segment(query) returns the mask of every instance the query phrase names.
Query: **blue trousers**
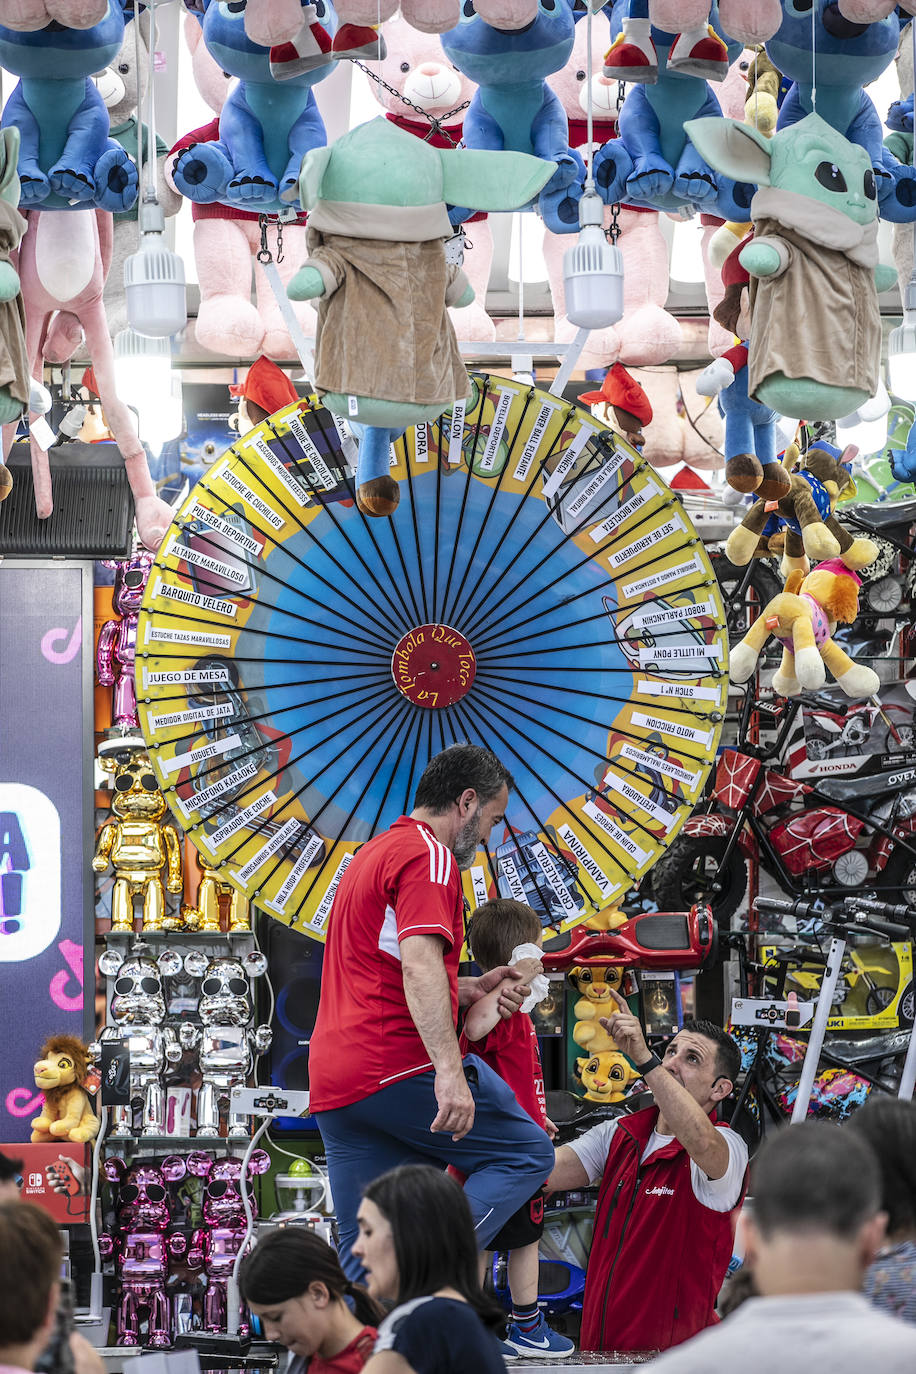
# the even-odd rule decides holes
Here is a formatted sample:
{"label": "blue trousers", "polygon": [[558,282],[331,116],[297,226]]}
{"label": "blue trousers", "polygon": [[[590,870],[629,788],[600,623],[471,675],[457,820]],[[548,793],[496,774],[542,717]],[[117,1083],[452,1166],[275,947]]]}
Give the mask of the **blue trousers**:
{"label": "blue trousers", "polygon": [[467,1176],[465,1186],[480,1249],[484,1249],[507,1220],[540,1189],[553,1167],[554,1149],[547,1135],[520,1106],[509,1087],[479,1056],[467,1055],[463,1061],[475,1104],[475,1119],[470,1133],[455,1142],[448,1133],[430,1133],[429,1126],[437,1113],[433,1071],[424,1072],[388,1086],[355,1103],[315,1114],[325,1147],[332,1194],[337,1216],[341,1263],[350,1281],[362,1281],[365,1272],[350,1252],[357,1233],[356,1215],[364,1188],[378,1176],[399,1165],[414,1163],[451,1164]]}

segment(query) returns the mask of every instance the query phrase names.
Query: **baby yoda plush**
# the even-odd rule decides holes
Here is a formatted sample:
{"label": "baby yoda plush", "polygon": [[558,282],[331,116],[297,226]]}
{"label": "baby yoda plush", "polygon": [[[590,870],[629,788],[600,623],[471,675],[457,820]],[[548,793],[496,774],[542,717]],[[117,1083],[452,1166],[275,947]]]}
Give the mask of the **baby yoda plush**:
{"label": "baby yoda plush", "polygon": [[315,387],[329,411],[350,420],[359,439],[357,502],[367,515],[390,516],[398,501],[398,484],[389,476],[389,446],[409,425],[435,419],[470,390],[446,306],[467,306],[474,295],[460,268],[447,265],[443,241],[452,233],[445,202],[487,211],[510,210],[528,202],[545,185],[555,170],[554,163],[519,153],[435,149],[379,117],[357,127],[328,147],[313,149],[303,160],[299,183],[299,202],[309,213],[308,258],[287,289],[293,300],[319,299],[315,360]]}
{"label": "baby yoda plush", "polygon": [[881,346],[878,294],[896,280],[894,269],[878,265],[876,181],[868,153],[842,136],[815,113],[768,139],[750,126],[731,120],[703,119],[684,125],[699,153],[721,173],[761,186],[750,205],[755,237],[739,256],[751,276],[750,308],[752,323],[749,357],[749,395],[783,415],[811,420],[836,419],[854,410],[877,392]]}

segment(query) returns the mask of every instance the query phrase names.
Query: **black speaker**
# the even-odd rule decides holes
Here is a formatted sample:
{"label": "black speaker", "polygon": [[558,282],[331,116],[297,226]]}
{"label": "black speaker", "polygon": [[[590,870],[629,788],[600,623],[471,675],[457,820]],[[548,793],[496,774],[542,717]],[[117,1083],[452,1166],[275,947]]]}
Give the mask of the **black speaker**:
{"label": "black speaker", "polygon": [[90,444],[77,441],[52,450],[49,456],[55,510],[48,519],[39,520],[36,514],[29,445],[25,442],[14,443],[7,461],[13,480],[12,492],[0,505],[0,554],[12,557],[127,558],[130,552],[134,505],[123,461],[114,443]]}
{"label": "black speaker", "polygon": [[[324,947],[318,942],[263,915],[258,929],[261,947],[268,961],[268,975],[274,992],[275,1006],[272,1020],[273,1040],[271,1048],[262,1061],[259,1076],[261,1082],[290,1090],[309,1090],[309,1043],[317,1015]],[[317,1126],[313,1117],[285,1117],[274,1119],[271,1131],[300,1134],[317,1131]],[[266,1018],[270,1009],[267,988],[261,987],[261,1016]]]}

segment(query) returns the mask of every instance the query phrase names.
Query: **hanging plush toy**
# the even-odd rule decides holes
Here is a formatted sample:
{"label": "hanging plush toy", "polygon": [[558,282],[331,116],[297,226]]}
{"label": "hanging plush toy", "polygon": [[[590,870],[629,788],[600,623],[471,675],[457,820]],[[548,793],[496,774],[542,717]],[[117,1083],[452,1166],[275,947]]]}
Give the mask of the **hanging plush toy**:
{"label": "hanging plush toy", "polygon": [[807,558],[814,561],[839,556],[849,569],[861,569],[874,561],[879,550],[870,539],[852,537],[834,516],[838,499],[856,492],[846,457],[834,446],[822,441],[807,450],[802,469],[791,470],[798,451],[792,446],[786,455],[786,466],[789,473],[789,491],[776,504],[758,497],[726,542],[726,554],[733,563],[744,567],[754,556],[766,556],[784,547],[783,571],[786,575],[794,569],[808,570]]}
{"label": "hanging plush toy", "polygon": [[600,390],[582,393],[578,399],[581,404],[603,407],[603,417],[610,427],[632,445],[641,449],[645,443],[643,428],[651,423],[653,416],[652,406],[643,388],[620,363],[615,363],[608,371],[602,383]]}
{"label": "hanging plush toy", "polygon": [[[17,169],[19,134],[15,128],[0,130],[0,424],[7,424],[19,418],[28,407],[30,392],[30,379],[25,340],[25,319],[19,277],[10,260],[27,228],[26,222],[18,212],[19,188]],[[12,487],[12,480],[7,466],[0,461],[0,502],[8,495]]]}
{"label": "hanging plush toy", "polygon": [[855,663],[831,637],[838,623],[852,624],[857,617],[859,577],[839,558],[821,564],[806,576],[801,570],[792,571],[783,590],[766,605],[741,642],[730,651],[729,679],[737,684],[747,681],[754,672],[759,656],[770,637],[775,636],[783,646],[783,657],[772,684],[774,691],[791,698],[807,690],[816,690],[825,684],[827,668],[849,698],[869,698],[879,690],[880,678],[871,668]]}
{"label": "hanging plush toy", "polygon": [[[462,142],[464,115],[476,88],[458,69],[446,60],[438,40],[414,25],[398,20],[382,26],[387,56],[367,71],[370,89],[387,113],[386,117],[400,128],[437,148],[455,148]],[[452,311],[452,318],[458,340],[485,342],[496,340],[495,324],[484,309],[493,256],[493,238],[486,214],[478,213],[463,223],[468,232],[463,238],[461,265],[476,297],[468,307]]]}
{"label": "hanging plush toy", "polygon": [[784,415],[812,420],[834,419],[850,413],[877,392],[881,350],[881,330],[878,294],[896,281],[895,270],[878,264],[875,182],[868,154],[840,135],[818,115],[810,115],[768,140],[749,126],[726,120],[690,121],[686,131],[704,156],[728,175],[748,177],[761,186],[751,205],[754,240],[740,252],[740,263],[751,273],[750,310],[752,324],[748,364],[748,395]]}
{"label": "hanging plush toy", "polygon": [[718,396],[720,409],[725,419],[725,477],[731,488],[741,492],[756,492],[764,500],[778,500],[788,492],[791,477],[777,457],[776,413],[748,396],[747,345],[751,327],[749,308],[749,274],[740,261],[741,249],[750,242],[749,238],[734,249],[723,266],[722,273],[725,294],[715,311],[715,318],[730,334],[738,336],[739,342],[717,358],[702,373],[696,388],[705,396]]}
{"label": "hanging plush toy", "polygon": [[[196,341],[206,350],[231,357],[249,357],[264,353],[273,358],[295,358],[296,350],[259,256],[261,248],[261,230],[258,213],[218,202],[207,203],[192,202],[193,240],[200,299],[194,330]],[[175,158],[191,146],[219,141],[219,118],[230,89],[230,80],[206,48],[200,24],[190,15],[185,19],[184,31],[197,90],[217,117],[176,141],[166,162],[166,176],[171,186]],[[284,289],[305,259],[305,216],[299,213],[281,227],[272,218],[265,228],[267,247],[275,261],[277,272]],[[315,336],[315,313],[306,305],[294,308],[305,336]],[[255,290],[252,301],[252,274]],[[282,240],[282,260],[278,249]]]}
{"label": "hanging plush toy", "polygon": [[356,498],[367,515],[389,515],[398,503],[398,486],[389,474],[389,445],[409,425],[435,419],[468,392],[468,382],[446,306],[468,304],[472,292],[459,268],[447,265],[442,241],[452,233],[445,202],[486,210],[509,210],[531,201],[554,172],[553,164],[519,154],[499,154],[435,149],[379,118],[356,127],[329,148],[316,149],[304,160],[299,185],[300,202],[309,212],[309,257],[288,290],[293,299],[320,299],[316,345],[315,387],[328,409],[352,422],[360,440]]}
{"label": "hanging plush toy", "polygon": [[4,0],[2,11],[3,24],[12,30],[33,31],[43,29],[53,22],[66,28],[81,29],[93,27],[103,19],[108,9],[108,0]]}
{"label": "hanging plush toy", "polygon": [[[400,8],[401,17],[414,28],[425,33],[443,33],[457,26],[462,12],[461,0],[399,0],[359,0],[342,0],[338,7],[341,18],[360,24],[371,24],[391,20]],[[474,0],[474,8],[486,23],[503,30],[521,30],[534,21],[538,12],[538,0]]]}
{"label": "hanging plush toy", "polygon": [[[615,200],[683,214],[690,209],[730,220],[746,220],[753,188],[716,174],[708,159],[686,138],[685,121],[722,116],[721,108],[712,88],[704,79],[665,67],[654,84],[635,85],[628,92],[619,116],[619,139],[605,144],[595,159],[595,173],[603,188],[602,195],[612,204]],[[652,41],[659,54],[668,55],[675,36],[653,28]],[[743,50],[737,42],[724,43],[729,59],[735,61]],[[616,79],[621,75],[618,69],[605,58],[604,75]],[[617,27],[619,12],[615,9],[612,29]]]}
{"label": "hanging plush toy", "polygon": [[64,210],[92,207],[113,211],[129,210],[137,198],[138,178],[136,165],[110,136],[108,111],[90,77],[114,60],[124,36],[124,20],[120,0],[109,0],[103,20],[88,29],[63,29],[57,22],[35,32],[19,32],[0,26],[0,65],[21,78],[3,108],[2,127],[17,126],[21,136],[19,163],[22,207]]}
{"label": "hanging plush toy", "polygon": [[[237,209],[275,215],[295,204],[300,163],[308,151],[327,142],[325,128],[311,88],[333,70],[333,62],[311,67],[294,49],[269,49],[253,43],[245,31],[245,5],[236,8],[222,3],[209,3],[203,21],[204,42],[216,62],[226,72],[239,78],[239,85],[229,94],[219,119],[219,140],[191,145],[180,150],[171,169],[175,189],[198,205],[219,202]],[[328,2],[325,24],[332,33],[336,28],[336,15]]]}
{"label": "hanging plush toy", "polygon": [[[635,365],[663,364],[678,353],[683,339],[678,321],[664,309],[669,289],[668,244],[659,225],[659,213],[646,207],[606,206],[603,223],[606,232],[616,225],[616,245],[623,258],[624,315],[615,325],[591,331],[580,358],[580,366],[589,369],[620,361]],[[587,141],[587,114],[590,97],[593,111],[593,152],[617,136],[618,83],[603,75],[601,68],[601,45],[593,41],[592,70],[588,68],[588,23],[579,22],[572,54],[564,68],[548,77],[548,83],[561,102],[568,121],[570,146],[584,155]],[[578,330],[566,317],[563,259],[571,244],[567,233],[552,232],[549,226],[544,235],[543,247],[554,309],[555,341],[569,343]],[[567,232],[578,232],[581,183],[563,193],[568,205]]]}
{"label": "hanging plush toy", "polygon": [[[665,61],[667,71],[715,81],[725,79],[730,60],[726,44],[712,24],[714,7],[709,0],[629,0],[620,33],[606,56],[605,66],[622,80],[652,84],[658,79],[659,65],[658,53],[652,37],[652,27],[674,36]],[[729,35],[745,44],[761,43],[776,33],[782,17],[781,0],[718,0],[718,16],[722,29]]]}
{"label": "hanging plush toy", "polygon": [[766,44],[768,55],[792,85],[781,106],[778,123],[780,130],[814,112],[816,92],[816,112],[841,134],[867,151],[875,174],[879,213],[883,219],[906,222],[916,218],[916,169],[899,162],[884,145],[881,118],[864,87],[876,81],[897,53],[900,28],[896,15],[891,14],[875,22],[850,22],[833,0],[812,0],[802,8],[790,0],[784,0],[784,18],[777,32]]}
{"label": "hanging plush toy", "polygon": [[893,0],[838,0],[837,8],[842,16],[851,22],[858,24],[865,24],[878,21],[893,13],[896,7],[908,13],[916,15],[916,0]]}
{"label": "hanging plush toy", "polygon": [[35,1083],[44,1095],[44,1105],[39,1116],[31,1120],[31,1142],[58,1143],[65,1141],[81,1143],[93,1140],[98,1133],[101,1124],[92,1109],[87,1092],[83,1086],[89,1072],[89,1048],[78,1038],[68,1034],[58,1034],[47,1038],[33,1071]]}
{"label": "hanging plush toy", "polygon": [[548,196],[569,187],[583,172],[582,159],[569,148],[567,121],[559,100],[546,83],[547,76],[561,69],[569,59],[574,44],[576,0],[554,0],[550,8],[541,8],[532,22],[523,28],[498,27],[486,20],[474,4],[464,7],[459,25],[442,35],[442,47],[448,59],[478,87],[464,120],[464,142],[468,149],[527,153],[556,163],[548,188]]}

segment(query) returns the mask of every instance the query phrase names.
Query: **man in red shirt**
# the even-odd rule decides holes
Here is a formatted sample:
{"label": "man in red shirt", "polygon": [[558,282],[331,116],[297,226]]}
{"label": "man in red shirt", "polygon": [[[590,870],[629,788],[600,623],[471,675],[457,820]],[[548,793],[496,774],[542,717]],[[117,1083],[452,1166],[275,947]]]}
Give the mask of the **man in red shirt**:
{"label": "man in red shirt", "polygon": [[732,1255],[737,1214],[745,1186],[748,1152],[743,1138],[716,1119],[716,1105],[730,1095],[742,1061],[738,1046],[726,1032],[708,1021],[687,1022],[668,1045],[662,1061],[648,1049],[639,1021],[619,994],[611,992],[620,1010],[600,1022],[640,1073],[653,1094],[656,1106],[600,1124],[558,1150],[548,1190],[571,1189],[600,1181],[591,1252],[588,1262],[580,1343],[581,1350],[650,1351],[677,1345],[716,1321],[714,1305]]}
{"label": "man in red shirt", "polygon": [[460,877],[505,811],[512,776],[488,749],[461,743],[432,758],[419,781],[413,811],[362,847],[342,877],[329,920],[318,1015],[310,1044],[310,1103],[322,1134],[337,1217],[342,1263],[349,1278],[359,1278],[362,1266],[350,1256],[361,1192],[378,1175],[397,1165],[413,1162],[452,1164],[463,1173],[481,1248],[539,1187],[553,1165],[553,1149],[546,1134],[519,1105],[512,1090],[476,1055],[461,1056],[456,1029],[458,1011],[503,984],[502,1015],[512,1015],[526,995],[516,973],[502,966],[479,978],[457,978],[464,935],[464,902]]}

